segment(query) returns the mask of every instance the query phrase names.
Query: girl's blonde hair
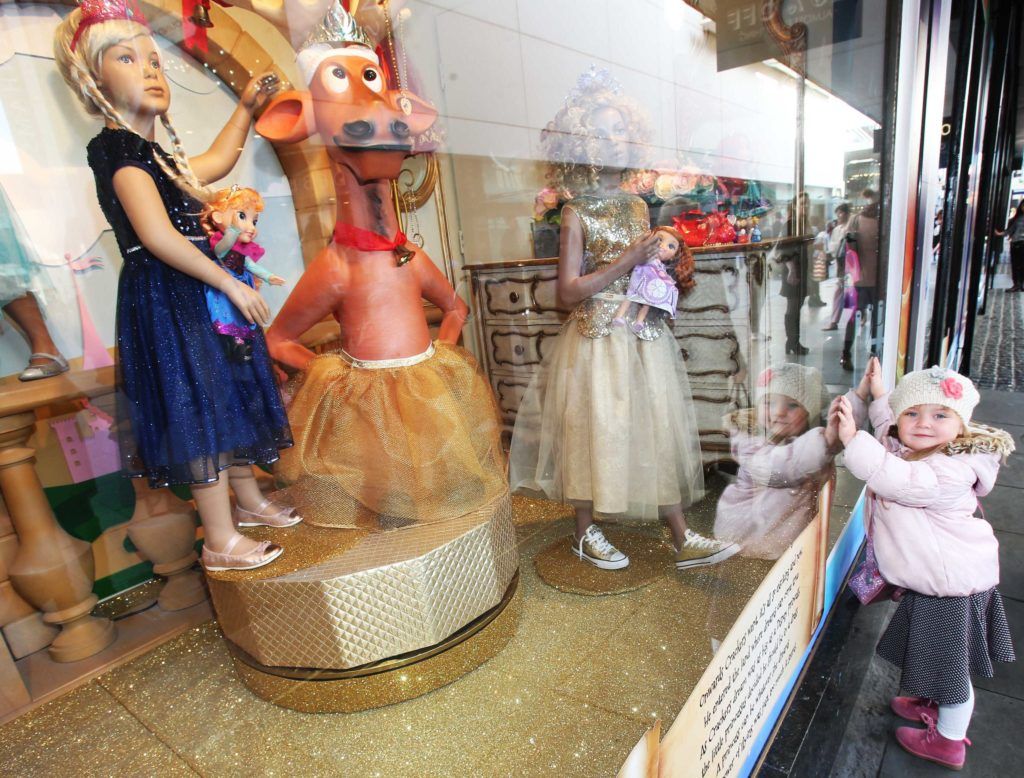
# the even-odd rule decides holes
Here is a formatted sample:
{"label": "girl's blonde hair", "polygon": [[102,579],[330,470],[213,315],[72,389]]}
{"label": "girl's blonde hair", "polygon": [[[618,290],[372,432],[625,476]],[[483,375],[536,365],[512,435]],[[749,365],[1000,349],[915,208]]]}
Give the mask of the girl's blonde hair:
{"label": "girl's blonde hair", "polygon": [[262,196],[255,189],[235,186],[214,192],[205,204],[200,216],[202,226],[209,234],[220,228],[213,222],[212,213],[217,212],[224,213],[234,209],[252,207],[258,214],[264,210],[264,202]]}
{"label": "girl's blonde hair", "polygon": [[[71,45],[81,20],[82,10],[76,7],[57,27],[54,40],[54,55],[60,74],[90,115],[102,117],[119,128],[135,132],[102,92],[97,83],[96,77],[104,54],[112,46],[142,35],[151,36],[150,30],[140,23],[127,20],[113,20],[96,23],[83,29],[73,51]],[[208,199],[209,193],[192,170],[179,137],[166,114],[161,114],[160,119],[172,143],[174,166],[169,165],[160,154],[154,153],[154,159],[159,166],[183,192],[202,201]]]}

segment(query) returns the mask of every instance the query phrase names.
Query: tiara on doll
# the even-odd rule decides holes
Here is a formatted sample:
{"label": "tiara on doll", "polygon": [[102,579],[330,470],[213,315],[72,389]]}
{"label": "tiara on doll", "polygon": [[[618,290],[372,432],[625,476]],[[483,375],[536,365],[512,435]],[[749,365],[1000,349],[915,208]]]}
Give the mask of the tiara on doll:
{"label": "tiara on doll", "polygon": [[150,30],[150,26],[136,0],[80,0],[81,19],[71,41],[70,46],[71,52],[75,51],[80,36],[87,27],[99,23],[118,20],[133,21]]}
{"label": "tiara on doll", "polygon": [[621,90],[621,84],[606,68],[600,68],[592,64],[588,70],[584,72],[578,77],[576,85],[568,94],[565,103],[570,104],[599,91],[607,91],[617,95]]}

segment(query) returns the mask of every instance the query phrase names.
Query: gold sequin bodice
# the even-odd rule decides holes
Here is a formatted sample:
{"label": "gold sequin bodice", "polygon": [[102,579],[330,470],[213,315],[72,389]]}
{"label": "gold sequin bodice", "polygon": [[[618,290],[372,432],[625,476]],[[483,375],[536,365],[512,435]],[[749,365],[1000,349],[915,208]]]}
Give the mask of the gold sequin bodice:
{"label": "gold sequin bodice", "polygon": [[[581,275],[587,275],[601,267],[612,263],[633,243],[650,231],[648,205],[638,197],[624,193],[607,196],[581,196],[570,201],[563,207],[572,209],[582,224],[584,235],[584,248]],[[630,274],[626,273],[609,284],[600,293],[619,296],[618,300],[602,299],[596,296],[584,300],[575,308],[571,316],[576,322],[580,333],[586,337],[598,338],[610,335],[612,319],[629,287]],[[651,342],[663,333],[664,312],[651,309],[637,337]],[[639,307],[635,304],[630,306],[626,319],[631,324]]]}

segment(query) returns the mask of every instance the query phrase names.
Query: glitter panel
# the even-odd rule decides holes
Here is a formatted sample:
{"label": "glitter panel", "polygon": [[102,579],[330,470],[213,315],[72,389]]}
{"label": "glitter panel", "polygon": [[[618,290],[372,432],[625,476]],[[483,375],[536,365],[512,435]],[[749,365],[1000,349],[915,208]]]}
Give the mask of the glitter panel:
{"label": "glitter panel", "polygon": [[451,683],[493,657],[507,645],[514,635],[521,609],[521,597],[516,591],[497,616],[481,630],[454,644],[451,648],[411,665],[368,676],[331,680],[295,680],[260,671],[236,659],[235,666],[243,682],[257,696],[281,706],[309,713],[340,712],[356,712],[390,705],[409,700]]}
{"label": "glitter panel", "polygon": [[138,612],[154,605],[159,594],[165,583],[163,579],[154,579],[120,593],[101,602],[93,611],[94,615],[114,619]]}
{"label": "glitter panel", "polygon": [[[77,716],[81,689],[0,728],[0,774],[174,775],[173,768],[139,765],[154,754],[126,735],[122,721],[133,717],[195,771],[208,776],[249,775],[455,776],[470,775],[581,776],[614,775],[635,743],[655,720],[661,718],[664,732],[672,723],[721,639],[769,568],[769,562],[735,557],[720,565],[677,573],[668,554],[649,586],[613,596],[580,596],[555,589],[539,577],[533,559],[551,544],[566,539],[573,528],[564,505],[514,501],[517,511],[524,505],[549,518],[533,522],[519,546],[521,615],[512,640],[493,657],[455,681],[407,702],[357,713],[305,714],[257,698],[241,681],[217,625],[212,622],[187,632],[142,657],[106,673],[86,689],[100,688],[117,702],[110,707],[90,707],[95,720],[83,724]],[[714,499],[690,507],[686,517],[697,531],[708,529]],[[662,527],[618,527],[624,533],[641,533],[654,545],[669,540]],[[55,745],[80,739],[75,750]]]}
{"label": "glitter panel", "polygon": [[[271,577],[232,573],[231,580],[210,577],[211,596],[226,636],[262,665],[333,669],[352,668],[437,644],[499,603],[519,564],[508,492],[483,508],[447,522],[411,526],[405,529],[367,534],[357,544],[304,569]],[[292,544],[303,556],[301,536]],[[346,535],[345,529],[326,531]]]}
{"label": "glitter panel", "polygon": [[604,570],[581,560],[572,553],[572,525],[565,534],[535,556],[534,563],[538,574],[545,582],[559,590],[584,595],[605,595],[622,593],[645,587],[661,576],[675,562],[671,545],[662,537],[616,529],[605,529],[605,535],[612,544],[629,557],[630,564],[622,570]]}
{"label": "glitter panel", "polygon": [[0,774],[22,778],[29,776],[194,776],[198,774],[112,697],[100,684],[94,682],[28,713],[0,728]]}

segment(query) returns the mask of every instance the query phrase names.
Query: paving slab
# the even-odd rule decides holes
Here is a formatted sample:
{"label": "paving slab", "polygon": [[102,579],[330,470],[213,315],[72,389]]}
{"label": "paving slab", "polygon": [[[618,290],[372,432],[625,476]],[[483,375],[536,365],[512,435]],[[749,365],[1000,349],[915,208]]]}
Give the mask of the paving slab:
{"label": "paving slab", "polygon": [[999,542],[1000,578],[999,589],[1005,599],[1012,598],[1024,603],[1024,534],[1008,532],[1003,532],[996,530],[996,536]]}
{"label": "paving slab", "polygon": [[986,518],[995,530],[1024,534],[1024,497],[1020,489],[997,485],[990,494],[981,499],[982,509]]}

